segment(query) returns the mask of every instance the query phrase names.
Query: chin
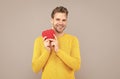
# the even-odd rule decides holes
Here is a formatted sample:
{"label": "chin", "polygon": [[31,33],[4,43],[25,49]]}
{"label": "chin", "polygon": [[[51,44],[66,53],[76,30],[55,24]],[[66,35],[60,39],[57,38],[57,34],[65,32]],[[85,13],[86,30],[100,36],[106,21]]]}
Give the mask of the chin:
{"label": "chin", "polygon": [[58,31],[58,33],[63,33],[63,31]]}

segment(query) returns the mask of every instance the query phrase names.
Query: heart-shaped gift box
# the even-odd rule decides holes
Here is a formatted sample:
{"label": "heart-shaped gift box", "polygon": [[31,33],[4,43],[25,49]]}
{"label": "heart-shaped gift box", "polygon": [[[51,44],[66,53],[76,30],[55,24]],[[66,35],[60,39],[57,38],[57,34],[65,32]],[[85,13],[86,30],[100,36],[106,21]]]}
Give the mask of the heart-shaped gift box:
{"label": "heart-shaped gift box", "polygon": [[55,38],[54,35],[55,33],[53,29],[47,29],[46,31],[45,29],[42,33],[42,37],[45,37],[46,35],[46,39],[54,39]]}

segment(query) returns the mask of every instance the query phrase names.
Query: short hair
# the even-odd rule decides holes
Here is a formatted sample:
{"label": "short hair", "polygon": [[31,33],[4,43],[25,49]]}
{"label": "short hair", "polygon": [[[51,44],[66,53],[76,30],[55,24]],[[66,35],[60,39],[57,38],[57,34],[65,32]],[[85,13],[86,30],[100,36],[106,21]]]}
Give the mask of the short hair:
{"label": "short hair", "polygon": [[67,8],[66,8],[62,6],[58,6],[60,7],[56,7],[55,10],[54,8],[51,14],[51,18],[54,18],[55,13],[59,13],[57,12],[61,13],[65,13],[66,15],[67,16],[68,16],[68,12]]}

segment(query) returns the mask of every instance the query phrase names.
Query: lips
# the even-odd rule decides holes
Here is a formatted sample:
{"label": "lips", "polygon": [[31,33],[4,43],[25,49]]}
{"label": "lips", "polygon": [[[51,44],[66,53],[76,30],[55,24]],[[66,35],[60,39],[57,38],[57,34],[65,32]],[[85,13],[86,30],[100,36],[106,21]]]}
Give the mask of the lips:
{"label": "lips", "polygon": [[58,30],[59,29],[61,29],[65,26],[59,25],[57,25]]}
{"label": "lips", "polygon": [[42,37],[45,37],[46,35],[46,39],[54,39],[55,38],[54,35],[55,33],[53,29],[47,29],[46,31],[45,29],[42,33]]}

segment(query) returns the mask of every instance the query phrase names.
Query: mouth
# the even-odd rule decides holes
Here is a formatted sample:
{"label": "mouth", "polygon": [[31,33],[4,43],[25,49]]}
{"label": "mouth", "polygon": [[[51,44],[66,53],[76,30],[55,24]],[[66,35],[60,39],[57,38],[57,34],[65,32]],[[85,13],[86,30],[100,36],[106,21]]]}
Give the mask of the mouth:
{"label": "mouth", "polygon": [[57,27],[61,29],[65,27],[62,25],[57,25]]}
{"label": "mouth", "polygon": [[55,28],[56,26],[55,30],[59,33],[63,32],[65,28],[65,26],[64,25],[56,24]]}
{"label": "mouth", "polygon": [[61,30],[63,29],[63,26],[58,26],[58,29]]}

